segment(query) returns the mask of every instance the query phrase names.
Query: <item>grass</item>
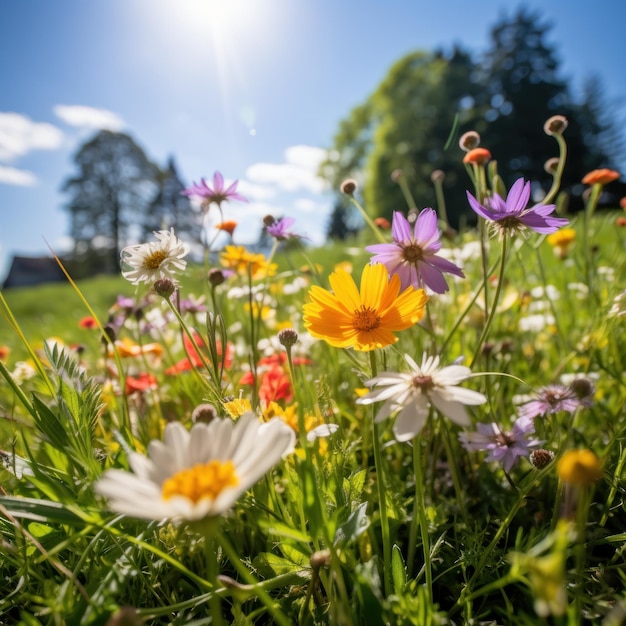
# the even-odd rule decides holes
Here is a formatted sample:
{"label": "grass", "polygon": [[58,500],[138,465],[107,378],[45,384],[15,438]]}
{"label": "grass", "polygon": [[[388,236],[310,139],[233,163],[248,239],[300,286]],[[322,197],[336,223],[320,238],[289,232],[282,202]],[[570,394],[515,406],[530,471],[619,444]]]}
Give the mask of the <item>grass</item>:
{"label": "grass", "polygon": [[[182,322],[209,367],[184,368],[194,351],[183,340],[180,324],[162,299],[138,292],[121,277],[98,277],[77,286],[101,321],[115,324],[118,351],[107,350],[97,329],[80,328],[77,322],[89,312],[73,287],[61,284],[4,292],[4,316],[17,319],[24,341],[3,321],[0,342],[12,349],[2,368],[6,383],[0,391],[0,441],[6,468],[0,471],[0,534],[3,556],[0,562],[0,614],[5,622],[28,625],[140,623],[161,624],[538,624],[617,624],[626,606],[624,465],[626,401],[624,318],[609,314],[625,285],[626,253],[624,235],[615,225],[617,211],[595,215],[584,239],[582,216],[572,218],[577,243],[566,258],[557,258],[543,237],[513,238],[504,274],[487,280],[487,298],[477,232],[467,231],[445,246],[463,260],[465,279],[450,281],[450,292],[432,296],[423,322],[398,334],[398,343],[369,355],[311,340],[302,324],[302,306],[317,276],[302,267],[317,263],[322,286],[337,263],[350,261],[357,280],[368,257],[361,249],[373,240],[366,232],[353,242],[316,249],[278,249],[275,277],[253,281],[258,298],[250,310],[249,276],[242,274],[211,290],[204,266],[190,266],[182,281],[181,297],[202,296],[210,311],[223,317],[223,329],[208,325],[203,312],[182,312]],[[269,420],[268,399],[275,394],[271,412],[298,429],[296,449],[209,526],[116,515],[93,487],[110,468],[127,470],[130,451],[145,453],[151,439],[160,439],[168,421],[179,421],[190,428],[195,407],[211,401],[219,420],[231,420],[232,399],[243,399]],[[475,374],[462,385],[485,394],[487,403],[469,408],[472,424],[464,429],[432,409],[422,432],[410,442],[395,441],[392,418],[374,426],[373,419],[381,405],[366,406],[357,402],[374,370],[403,371],[403,352],[420,362],[422,353],[438,354],[445,366],[460,358]],[[535,436],[555,459],[538,469],[523,455],[509,471],[460,445],[458,434],[492,421],[508,432],[522,404],[547,385],[568,384],[568,375],[593,383],[593,401],[535,419]],[[569,451],[590,449],[601,466],[601,477],[586,484],[556,466]],[[298,330],[291,371],[276,336],[285,326]],[[142,313],[124,316],[112,307],[119,294],[134,298]],[[317,424],[337,425],[334,434],[309,440],[304,432]],[[500,247],[497,239],[490,239],[486,266],[497,265]],[[127,381],[153,375],[152,385],[132,390]],[[34,369],[19,377],[16,363],[27,358]],[[496,306],[493,322],[485,333],[489,310]],[[498,282],[501,290],[498,303],[493,302]]]}

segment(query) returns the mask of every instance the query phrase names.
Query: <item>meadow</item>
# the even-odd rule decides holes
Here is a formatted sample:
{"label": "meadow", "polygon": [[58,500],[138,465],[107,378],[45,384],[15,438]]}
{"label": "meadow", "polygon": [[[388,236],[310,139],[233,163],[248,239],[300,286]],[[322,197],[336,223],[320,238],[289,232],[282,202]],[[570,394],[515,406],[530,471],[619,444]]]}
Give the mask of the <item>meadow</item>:
{"label": "meadow", "polygon": [[[275,245],[266,256],[238,246],[236,226],[224,232],[205,264],[184,263],[186,247],[171,230],[122,254],[124,276],[6,291],[1,297],[0,444],[4,468],[0,470],[0,622],[30,625],[52,624],[402,624],[584,624],[620,625],[626,617],[625,521],[626,405],[626,234],[623,210],[595,211],[604,183],[603,170],[587,183],[586,210],[574,215],[544,209],[556,196],[561,168],[554,169],[555,185],[541,205],[529,205],[522,183],[507,189],[482,154],[465,160],[478,226],[451,233],[441,215],[399,209],[392,226],[370,220],[355,239],[315,249],[306,245],[292,221],[265,221]],[[211,212],[226,202],[198,188]],[[397,254],[405,256],[394,272],[384,263]],[[358,193],[348,184],[344,189],[359,210]]]}

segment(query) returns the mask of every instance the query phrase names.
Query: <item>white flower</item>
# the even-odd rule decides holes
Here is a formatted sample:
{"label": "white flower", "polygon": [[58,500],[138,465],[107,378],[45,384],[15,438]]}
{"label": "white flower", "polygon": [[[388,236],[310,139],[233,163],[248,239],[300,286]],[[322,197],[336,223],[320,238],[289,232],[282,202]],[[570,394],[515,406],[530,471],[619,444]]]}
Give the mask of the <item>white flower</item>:
{"label": "white flower", "polygon": [[138,518],[154,520],[171,519],[199,520],[221,514],[231,508],[240,495],[255,483],[291,450],[295,443],[295,432],[277,417],[263,424],[252,412],[247,412],[236,422],[226,419],[215,419],[208,424],[196,423],[190,431],[176,421],[166,426],[163,441],[153,440],[148,447],[148,457],[138,453],[130,453],[129,460],[133,473],[117,469],[108,469],[95,487],[96,492],[109,499],[111,510]]}
{"label": "white flower", "polygon": [[356,400],[360,404],[369,404],[381,401],[385,401],[375,418],[376,423],[384,420],[397,410],[400,410],[394,426],[395,439],[399,441],[407,441],[416,436],[424,426],[431,403],[444,415],[459,425],[468,426],[470,421],[464,405],[477,405],[486,402],[486,397],[481,393],[455,386],[472,375],[470,369],[457,364],[439,369],[439,356],[430,357],[423,355],[421,367],[406,353],[404,357],[412,372],[408,373],[384,372],[367,382],[366,385],[381,387]]}
{"label": "white flower", "polygon": [[177,284],[174,274],[178,271],[183,271],[186,266],[186,261],[182,259],[189,253],[189,246],[176,237],[173,228],[169,230],[163,230],[153,233],[158,241],[128,246],[121,251],[122,275],[133,284],[146,283],[151,284],[160,279],[168,279]]}

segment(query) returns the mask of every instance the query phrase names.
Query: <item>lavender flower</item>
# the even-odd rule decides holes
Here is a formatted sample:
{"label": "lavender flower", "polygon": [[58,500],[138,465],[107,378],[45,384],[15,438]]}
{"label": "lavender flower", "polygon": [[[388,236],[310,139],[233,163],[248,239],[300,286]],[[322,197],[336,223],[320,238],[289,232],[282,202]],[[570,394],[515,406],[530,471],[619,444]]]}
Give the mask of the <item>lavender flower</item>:
{"label": "lavender flower", "polygon": [[194,197],[199,199],[204,210],[208,210],[211,203],[217,204],[221,209],[221,203],[230,200],[238,200],[244,202],[249,202],[246,198],[236,192],[238,181],[236,181],[227,188],[225,188],[223,175],[219,172],[215,172],[213,178],[213,189],[209,186],[203,177],[200,184],[193,183],[191,187],[185,189],[180,193],[189,197]]}
{"label": "lavender flower", "polygon": [[472,451],[490,451],[485,461],[497,461],[502,463],[503,468],[508,474],[519,456],[528,456],[531,448],[541,444],[540,440],[527,438],[534,430],[534,423],[531,417],[520,417],[515,422],[511,431],[502,431],[498,424],[494,423],[487,424],[479,423],[475,432],[466,432],[459,434],[459,440],[466,449]]}
{"label": "lavender flower", "polygon": [[418,289],[426,286],[436,293],[446,293],[448,286],[443,276],[443,271],[464,278],[462,270],[450,261],[436,255],[441,248],[440,233],[437,227],[437,219],[435,211],[430,208],[425,208],[420,213],[411,232],[411,225],[401,212],[393,212],[392,235],[394,243],[373,245],[366,247],[367,251],[373,253],[372,263],[383,262],[390,274],[396,274],[400,277],[402,291],[411,285]]}
{"label": "lavender flower", "polygon": [[581,406],[591,406],[591,398],[594,391],[593,386],[586,379],[589,385],[588,391],[581,393],[577,387],[572,384],[568,386],[558,385],[551,385],[541,388],[537,393],[537,398],[526,403],[520,406],[518,412],[521,417],[535,419],[533,418],[544,416],[562,411],[572,413]]}
{"label": "lavender flower", "polygon": [[266,226],[266,232],[277,240],[284,240],[292,238],[300,238],[300,236],[290,231],[290,227],[295,223],[295,219],[290,217],[284,217]]}
{"label": "lavender flower", "polygon": [[482,204],[469,192],[466,193],[471,207],[478,215],[491,222],[501,235],[512,233],[528,228],[544,234],[552,233],[568,223],[567,219],[549,216],[555,209],[555,205],[538,205],[531,207],[527,207],[530,196],[530,182],[525,182],[522,177],[513,184],[505,201],[499,194],[495,193]]}

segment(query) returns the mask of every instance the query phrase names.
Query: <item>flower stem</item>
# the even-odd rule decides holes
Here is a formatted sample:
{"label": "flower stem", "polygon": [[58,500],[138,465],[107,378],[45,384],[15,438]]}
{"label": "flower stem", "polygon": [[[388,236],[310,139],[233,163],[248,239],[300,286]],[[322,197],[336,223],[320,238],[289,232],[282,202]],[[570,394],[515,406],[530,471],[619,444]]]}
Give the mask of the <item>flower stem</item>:
{"label": "flower stem", "polygon": [[208,578],[212,586],[212,592],[209,600],[212,622],[215,626],[224,626],[220,595],[216,591],[220,585],[217,578],[219,570],[218,555],[218,551],[219,547],[217,542],[213,536],[205,536],[205,552]]}
{"label": "flower stem", "polygon": [[[489,315],[477,344],[472,360],[469,367],[471,368],[479,356],[483,345],[489,333],[497,308],[498,301],[502,290],[502,286],[504,283],[504,272],[506,264],[507,250],[507,236],[505,235],[502,239],[502,247],[500,267],[496,289]],[[486,287],[487,282],[485,282]]]}
{"label": "flower stem", "polygon": [[542,201],[542,204],[549,204],[554,198],[560,186],[566,160],[567,152],[567,145],[562,135],[557,133],[553,135],[559,146],[559,160],[556,171],[553,177],[553,181],[550,189]]}
{"label": "flower stem", "polygon": [[365,210],[356,199],[352,196],[350,196],[351,201],[358,210],[370,229],[371,229],[378,240],[382,243],[387,243],[386,239],[379,229]]}
{"label": "flower stem", "polygon": [[[384,588],[387,596],[391,593],[391,551],[389,521],[387,511],[385,483],[380,437],[379,427],[375,420],[376,409],[373,408],[372,420],[373,432],[373,445],[374,457],[377,480],[377,484],[383,551],[383,570]],[[377,374],[377,368],[375,351],[370,351],[371,374],[373,379]]]}
{"label": "flower stem", "polygon": [[421,440],[418,434],[413,441],[413,459],[415,482],[415,500],[409,536],[409,548],[407,560],[407,565],[410,576],[413,565],[413,553],[415,548],[417,527],[419,525],[421,536],[423,554],[426,585],[429,600],[432,601],[432,585],[433,581],[430,554],[430,540],[428,530],[424,492],[424,479],[422,467]]}

